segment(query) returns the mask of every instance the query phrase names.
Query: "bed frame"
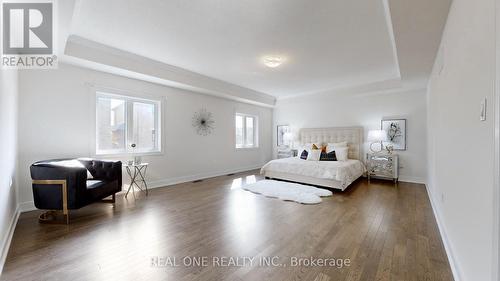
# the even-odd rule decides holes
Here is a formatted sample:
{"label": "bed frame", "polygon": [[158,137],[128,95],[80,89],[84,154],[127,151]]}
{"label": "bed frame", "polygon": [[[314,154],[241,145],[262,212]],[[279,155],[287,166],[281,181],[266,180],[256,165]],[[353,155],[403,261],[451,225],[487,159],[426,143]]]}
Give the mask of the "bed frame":
{"label": "bed frame", "polygon": [[[306,128],[300,130],[300,140],[301,144],[310,143],[333,143],[347,141],[349,149],[348,152],[349,159],[355,159],[363,161],[361,148],[363,143],[363,127],[332,127],[330,128]],[[323,179],[282,172],[271,172],[267,171],[263,174],[266,178],[270,178],[308,184],[332,188],[337,189],[344,190],[349,186],[344,186],[340,181]]]}

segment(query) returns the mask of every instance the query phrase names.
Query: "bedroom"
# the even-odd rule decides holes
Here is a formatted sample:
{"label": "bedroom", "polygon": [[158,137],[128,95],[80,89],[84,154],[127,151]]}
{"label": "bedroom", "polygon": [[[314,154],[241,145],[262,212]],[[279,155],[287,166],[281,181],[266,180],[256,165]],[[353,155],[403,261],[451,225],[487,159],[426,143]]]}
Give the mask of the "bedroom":
{"label": "bedroom", "polygon": [[[0,78],[0,280],[498,280],[499,165],[498,68],[497,1],[432,0],[284,1],[187,1],[3,0],[2,5],[2,67]],[[18,59],[34,59],[35,65],[21,63]]]}

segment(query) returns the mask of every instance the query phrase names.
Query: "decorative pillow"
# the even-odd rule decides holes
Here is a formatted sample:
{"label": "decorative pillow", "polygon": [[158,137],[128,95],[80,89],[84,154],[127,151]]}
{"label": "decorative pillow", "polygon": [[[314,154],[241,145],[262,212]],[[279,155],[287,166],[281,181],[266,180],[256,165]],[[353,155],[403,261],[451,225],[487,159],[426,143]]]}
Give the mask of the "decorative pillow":
{"label": "decorative pillow", "polygon": [[93,179],[93,176],[87,168],[87,180]]}
{"label": "decorative pillow", "polygon": [[337,148],[344,147],[348,147],[348,145],[347,141],[343,141],[345,142],[333,143],[328,143],[327,146],[326,151],[327,153],[333,151]]}
{"label": "decorative pillow", "polygon": [[336,152],[334,151],[332,151],[328,153],[324,152],[321,152],[320,159],[319,161],[337,161],[336,154]]}
{"label": "decorative pillow", "polygon": [[321,144],[319,143],[305,143],[303,147],[305,149],[309,150],[313,149],[313,146],[317,147],[317,149],[321,148]]}
{"label": "decorative pillow", "polygon": [[303,150],[300,156],[301,159],[306,160],[308,156],[308,152],[307,150]]}
{"label": "decorative pillow", "polygon": [[312,149],[315,150],[317,150],[321,148],[317,146],[318,145],[313,143],[312,145]]}
{"label": "decorative pillow", "polygon": [[310,151],[312,147],[312,143],[305,143],[307,144],[303,144],[303,147],[302,145],[301,150],[304,150],[308,152]]}
{"label": "decorative pillow", "polygon": [[336,157],[338,161],[347,161],[348,159],[348,147],[337,147],[335,151]]}
{"label": "decorative pillow", "polygon": [[321,154],[321,150],[317,149],[315,149],[311,150],[308,154],[307,159],[309,161],[319,161]]}
{"label": "decorative pillow", "polygon": [[304,146],[303,147],[306,149],[311,149],[313,144],[315,143],[306,143],[302,145]]}

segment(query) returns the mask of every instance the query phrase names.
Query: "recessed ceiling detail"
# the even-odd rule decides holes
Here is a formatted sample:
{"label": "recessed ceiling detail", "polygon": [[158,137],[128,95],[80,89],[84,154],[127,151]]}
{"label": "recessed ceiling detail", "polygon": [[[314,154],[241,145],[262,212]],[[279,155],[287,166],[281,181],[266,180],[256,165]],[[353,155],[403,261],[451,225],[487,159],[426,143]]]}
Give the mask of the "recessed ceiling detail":
{"label": "recessed ceiling detail", "polygon": [[193,72],[157,61],[115,48],[110,47],[75,35],[70,35],[66,41],[64,57],[65,62],[128,77],[174,87],[197,92],[226,98],[242,102],[266,106],[274,106],[276,98],[253,90],[209,77]]}
{"label": "recessed ceiling detail", "polygon": [[[264,0],[248,1],[218,0],[196,1],[174,0],[150,0],[146,1],[124,0],[86,0],[78,2],[72,22],[71,34],[137,55],[259,92],[279,97],[318,92],[341,87],[399,78],[399,72],[387,19],[384,0],[359,0],[355,1],[333,0],[319,0],[312,3],[307,0],[290,1],[286,0],[268,1]],[[294,58],[281,64],[278,71],[271,71],[255,60],[256,54],[279,55],[286,54],[286,58]],[[275,67],[280,62],[272,62]]]}
{"label": "recessed ceiling detail", "polygon": [[[195,1],[173,0],[149,0],[145,1],[125,0],[67,0],[60,4],[59,50],[67,49],[65,54],[59,53],[62,62],[161,84],[272,107],[275,99],[288,98],[317,93],[331,94],[377,90],[399,87],[425,87],[434,61],[451,0],[427,0],[423,1],[401,0],[320,0],[313,3],[307,0],[245,1],[219,0]],[[264,66],[263,55],[283,56],[286,60],[275,70]],[[281,62],[269,60],[271,66],[277,66]]]}

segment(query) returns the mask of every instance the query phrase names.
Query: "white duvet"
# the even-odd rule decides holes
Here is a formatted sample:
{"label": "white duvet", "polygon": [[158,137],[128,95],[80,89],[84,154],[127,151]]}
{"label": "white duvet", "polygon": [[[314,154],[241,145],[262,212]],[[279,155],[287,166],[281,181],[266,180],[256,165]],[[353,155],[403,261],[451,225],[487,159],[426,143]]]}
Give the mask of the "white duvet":
{"label": "white duvet", "polygon": [[350,159],[346,161],[309,161],[301,159],[298,157],[293,157],[291,158],[286,158],[273,160],[264,165],[261,170],[261,174],[265,174],[266,171],[271,172],[277,172],[293,174],[329,180],[335,180],[340,182],[345,186],[351,183],[362,175],[366,170],[364,165],[361,161]]}

